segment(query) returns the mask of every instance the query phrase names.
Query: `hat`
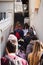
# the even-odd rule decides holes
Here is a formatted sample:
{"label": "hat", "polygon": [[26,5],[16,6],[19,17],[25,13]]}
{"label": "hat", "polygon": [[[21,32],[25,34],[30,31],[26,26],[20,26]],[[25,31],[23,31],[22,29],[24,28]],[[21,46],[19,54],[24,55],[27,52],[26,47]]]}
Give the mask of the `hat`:
{"label": "hat", "polygon": [[10,34],[8,38],[8,40],[16,40],[17,42],[17,37],[15,35],[11,34]]}

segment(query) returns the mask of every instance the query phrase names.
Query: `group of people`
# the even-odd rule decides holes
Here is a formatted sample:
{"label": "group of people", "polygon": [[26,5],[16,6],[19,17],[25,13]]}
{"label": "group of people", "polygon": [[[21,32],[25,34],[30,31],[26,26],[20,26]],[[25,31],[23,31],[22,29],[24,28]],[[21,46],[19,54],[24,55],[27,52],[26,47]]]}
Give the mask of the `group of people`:
{"label": "group of people", "polygon": [[36,30],[35,32],[34,28],[30,27],[27,23],[24,24],[24,28],[19,22],[17,22],[14,28],[14,31],[10,33],[6,44],[6,50],[5,57],[4,55],[1,59],[1,65],[43,65],[43,43],[39,41],[37,35],[36,34]]}

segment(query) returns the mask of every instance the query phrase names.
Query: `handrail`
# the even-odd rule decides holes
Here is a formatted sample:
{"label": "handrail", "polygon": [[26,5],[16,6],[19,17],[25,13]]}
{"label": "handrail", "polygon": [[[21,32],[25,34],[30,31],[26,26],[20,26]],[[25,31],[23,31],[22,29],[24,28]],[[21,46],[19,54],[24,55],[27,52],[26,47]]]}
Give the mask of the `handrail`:
{"label": "handrail", "polygon": [[2,19],[0,23],[0,24],[8,21],[10,19],[8,18],[6,19]]}
{"label": "handrail", "polygon": [[[1,30],[3,30],[1,32],[5,31],[8,27],[6,28],[0,29]],[[10,25],[10,27],[11,27],[11,26]]]}
{"label": "handrail", "polygon": [[[9,21],[11,21],[8,17],[7,19],[3,20],[5,19],[1,20],[3,22],[0,22],[0,30],[1,32],[7,29],[7,28],[12,26],[11,22]],[[2,26],[3,24],[3,28]],[[6,26],[6,24],[7,24],[7,25]],[[5,26],[4,27],[4,25],[5,25]]]}

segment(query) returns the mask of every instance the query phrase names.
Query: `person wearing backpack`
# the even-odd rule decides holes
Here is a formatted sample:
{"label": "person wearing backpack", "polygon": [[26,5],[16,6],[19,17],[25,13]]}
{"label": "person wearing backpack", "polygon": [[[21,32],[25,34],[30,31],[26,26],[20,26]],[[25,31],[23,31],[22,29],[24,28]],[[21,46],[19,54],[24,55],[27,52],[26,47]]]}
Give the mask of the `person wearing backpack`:
{"label": "person wearing backpack", "polygon": [[28,65],[28,62],[27,61],[23,59],[18,56],[17,57],[16,50],[16,45],[12,44],[11,40],[10,42],[9,40],[7,43],[7,50],[8,52],[6,56],[5,54],[5,56],[1,58],[1,65]]}

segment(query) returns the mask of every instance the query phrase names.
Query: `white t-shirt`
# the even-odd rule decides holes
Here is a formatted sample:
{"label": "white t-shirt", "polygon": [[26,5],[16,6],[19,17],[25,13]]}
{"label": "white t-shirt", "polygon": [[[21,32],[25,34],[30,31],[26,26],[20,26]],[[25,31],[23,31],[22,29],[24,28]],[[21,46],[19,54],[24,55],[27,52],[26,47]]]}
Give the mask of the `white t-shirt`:
{"label": "white t-shirt", "polygon": [[28,29],[23,29],[24,35],[25,37],[28,31]]}

